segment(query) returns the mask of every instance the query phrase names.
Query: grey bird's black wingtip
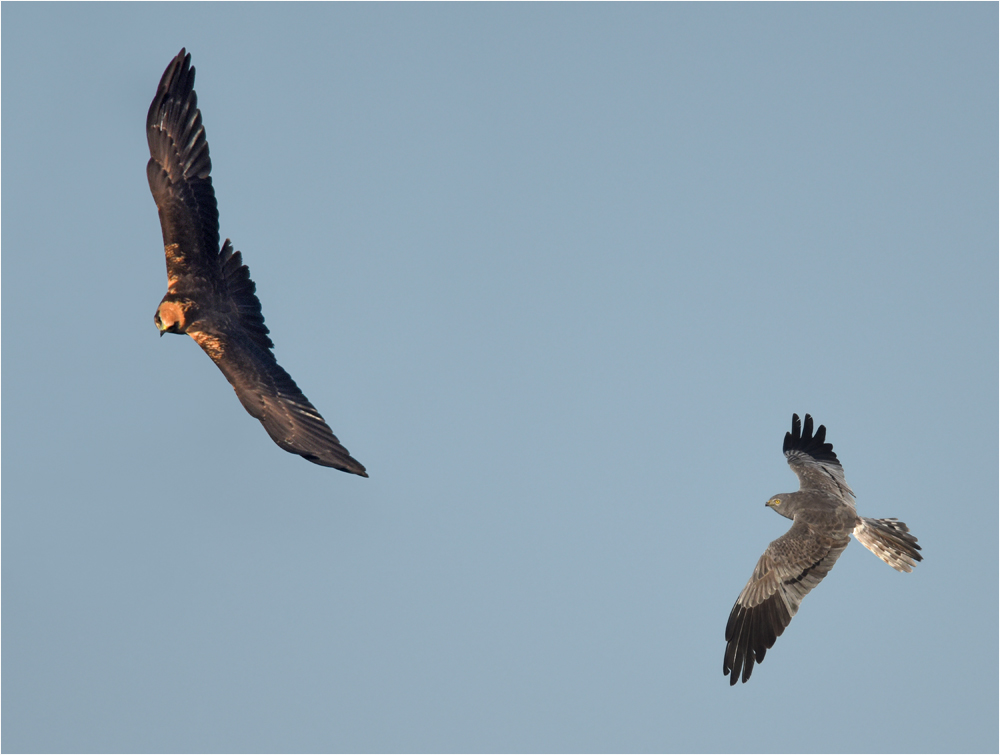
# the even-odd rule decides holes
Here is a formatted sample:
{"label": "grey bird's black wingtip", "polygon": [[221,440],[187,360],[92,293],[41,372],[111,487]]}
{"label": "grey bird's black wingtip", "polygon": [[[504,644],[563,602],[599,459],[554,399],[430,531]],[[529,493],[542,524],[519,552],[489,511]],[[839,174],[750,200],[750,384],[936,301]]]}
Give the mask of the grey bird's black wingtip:
{"label": "grey bird's black wingtip", "polygon": [[833,444],[825,442],[826,429],[824,425],[820,425],[814,433],[814,425],[812,415],[805,413],[804,422],[800,422],[799,414],[792,413],[792,430],[786,433],[783,445],[783,454],[792,451],[804,451],[817,460],[823,461],[838,462],[838,458],[833,450]]}
{"label": "grey bird's black wingtip", "polygon": [[768,649],[773,647],[778,637],[782,635],[792,617],[776,593],[759,605],[751,608],[741,605],[738,599],[734,605],[727,623],[725,637],[727,644],[724,660],[723,674],[730,677],[730,686],[736,685],[738,681],[745,683],[749,680],[754,665],[762,662]]}

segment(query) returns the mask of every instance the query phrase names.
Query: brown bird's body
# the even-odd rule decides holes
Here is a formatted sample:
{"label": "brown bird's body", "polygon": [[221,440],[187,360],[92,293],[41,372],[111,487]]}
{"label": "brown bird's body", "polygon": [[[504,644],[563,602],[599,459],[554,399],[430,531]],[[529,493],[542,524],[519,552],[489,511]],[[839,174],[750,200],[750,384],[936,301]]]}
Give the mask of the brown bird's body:
{"label": "brown bird's body", "polygon": [[249,272],[227,238],[221,249],[217,205],[211,179],[209,151],[193,86],[195,70],[190,64],[190,55],[181,50],[164,72],[147,117],[147,135],[151,157],[147,165],[147,179],[161,220],[169,287],[153,318],[161,335],[168,332],[190,335],[226,376],[246,410],[262,423],[271,438],[283,449],[318,464],[367,477],[364,466],[353,459],[285,370],[278,365]]}

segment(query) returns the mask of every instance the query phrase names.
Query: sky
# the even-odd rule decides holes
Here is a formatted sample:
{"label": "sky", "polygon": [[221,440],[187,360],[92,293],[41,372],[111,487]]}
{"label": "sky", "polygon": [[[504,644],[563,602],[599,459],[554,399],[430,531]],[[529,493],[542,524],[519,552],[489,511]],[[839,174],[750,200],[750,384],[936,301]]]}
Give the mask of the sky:
{"label": "sky", "polygon": [[[7,751],[377,751],[996,752],[998,748],[998,5],[978,4],[301,5],[2,4],[2,750]],[[344,474],[281,451],[239,403],[222,374],[188,337],[158,337],[152,316],[167,287],[160,227],[146,179],[145,115],[163,70],[182,46],[192,53],[222,226],[250,268],[279,359],[371,479]],[[762,504],[798,486],[780,451],[794,411],[825,425],[864,516],[901,518],[919,539],[925,559],[912,574],[899,574],[853,542],[745,685],[730,686],[722,671],[726,618],[764,548],[790,526]]]}

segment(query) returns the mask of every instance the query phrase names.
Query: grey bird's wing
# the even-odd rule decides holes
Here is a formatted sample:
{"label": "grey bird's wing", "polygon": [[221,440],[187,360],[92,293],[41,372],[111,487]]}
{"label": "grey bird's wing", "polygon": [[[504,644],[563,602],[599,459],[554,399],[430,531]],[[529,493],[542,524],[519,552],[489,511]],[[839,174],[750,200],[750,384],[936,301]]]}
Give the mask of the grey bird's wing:
{"label": "grey bird's wing", "polygon": [[813,418],[806,413],[803,426],[797,414],[793,414],[792,430],[785,435],[783,451],[789,465],[798,477],[800,484],[800,490],[818,490],[832,492],[852,508],[855,508],[853,491],[846,484],[843,468],[833,450],[832,444],[825,442],[826,427],[821,425],[813,435]]}
{"label": "grey bird's wing", "polygon": [[261,421],[271,438],[282,448],[317,464],[368,477],[363,465],[353,459],[285,370],[277,364],[250,273],[227,239],[220,251],[218,212],[212,181],[208,146],[193,86],[195,70],[183,48],[165,70],[147,115],[147,135],[150,151],[147,176],[160,218],[167,262],[168,293],[193,302],[198,313],[186,331],[207,353],[230,381],[246,411]]}
{"label": "grey bird's wing", "polygon": [[744,683],[749,679],[755,662],[759,663],[788,625],[797,611],[802,599],[824,578],[849,543],[846,533],[834,536],[820,532],[805,522],[795,522],[786,534],[772,542],[758,561],[752,576],[734,604],[726,628],[727,645],[724,660],[724,673],[730,675],[730,684],[734,685],[741,676]]}

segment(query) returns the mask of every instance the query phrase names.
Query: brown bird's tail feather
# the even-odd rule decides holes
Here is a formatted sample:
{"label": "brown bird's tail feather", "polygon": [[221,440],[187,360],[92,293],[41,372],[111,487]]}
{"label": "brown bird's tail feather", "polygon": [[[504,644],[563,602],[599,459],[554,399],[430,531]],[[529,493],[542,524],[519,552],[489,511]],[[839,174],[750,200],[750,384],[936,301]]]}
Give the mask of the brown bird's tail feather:
{"label": "brown bird's tail feather", "polygon": [[911,572],[916,563],[922,559],[916,537],[910,534],[907,525],[895,518],[877,519],[859,517],[853,534],[859,542],[886,563],[898,571]]}

